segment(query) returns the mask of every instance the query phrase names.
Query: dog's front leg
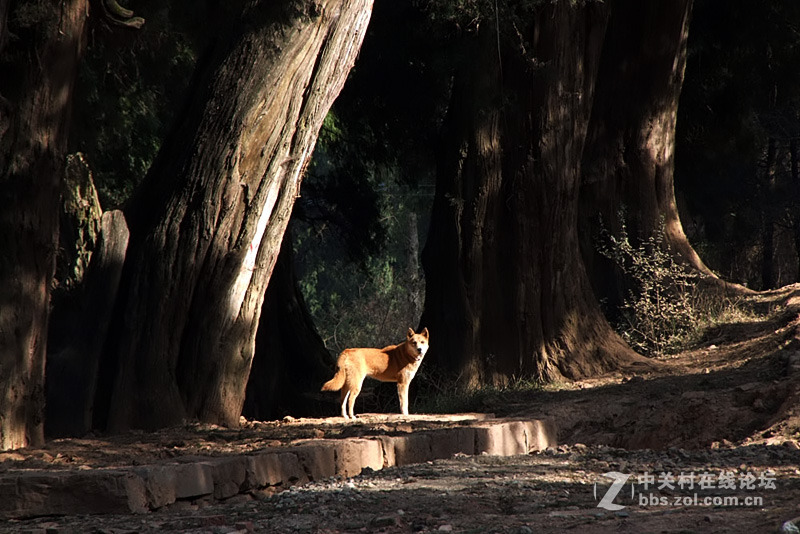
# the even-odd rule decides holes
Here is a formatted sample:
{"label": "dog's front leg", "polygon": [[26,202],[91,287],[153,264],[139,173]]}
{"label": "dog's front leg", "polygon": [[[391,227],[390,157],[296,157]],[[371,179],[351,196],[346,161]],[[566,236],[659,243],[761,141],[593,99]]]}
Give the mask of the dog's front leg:
{"label": "dog's front leg", "polygon": [[398,397],[402,415],[409,415],[408,408],[408,395],[409,383],[405,382],[397,382]]}

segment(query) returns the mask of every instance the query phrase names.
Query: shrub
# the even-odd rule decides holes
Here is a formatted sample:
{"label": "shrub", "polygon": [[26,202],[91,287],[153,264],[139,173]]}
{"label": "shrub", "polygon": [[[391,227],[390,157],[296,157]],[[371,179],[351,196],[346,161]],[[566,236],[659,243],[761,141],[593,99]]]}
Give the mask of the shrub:
{"label": "shrub", "polygon": [[602,238],[598,249],[600,253],[614,262],[626,276],[630,289],[620,308],[621,317],[615,326],[618,332],[635,350],[647,355],[659,355],[676,348],[699,323],[704,314],[702,300],[697,289],[699,275],[676,261],[664,240],[663,222],[655,233],[636,244],[632,243],[622,216],[621,230],[617,236],[612,235],[604,228],[601,233]]}

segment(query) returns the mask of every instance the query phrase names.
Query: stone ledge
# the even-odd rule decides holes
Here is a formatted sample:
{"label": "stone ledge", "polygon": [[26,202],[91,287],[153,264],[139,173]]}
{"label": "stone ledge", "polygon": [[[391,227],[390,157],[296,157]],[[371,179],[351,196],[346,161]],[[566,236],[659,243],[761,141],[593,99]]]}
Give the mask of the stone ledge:
{"label": "stone ledge", "polygon": [[226,499],[239,494],[273,487],[282,488],[336,476],[353,477],[367,467],[373,470],[449,458],[456,454],[505,456],[525,454],[556,445],[556,427],[551,421],[493,419],[477,416],[468,425],[387,435],[298,441],[291,445],[264,449],[258,452],[221,457],[185,459],[179,462],[121,468],[54,472],[32,471],[8,472],[0,478],[0,518],[20,518],[37,516],[115,513],[142,513],[180,501],[201,498]]}

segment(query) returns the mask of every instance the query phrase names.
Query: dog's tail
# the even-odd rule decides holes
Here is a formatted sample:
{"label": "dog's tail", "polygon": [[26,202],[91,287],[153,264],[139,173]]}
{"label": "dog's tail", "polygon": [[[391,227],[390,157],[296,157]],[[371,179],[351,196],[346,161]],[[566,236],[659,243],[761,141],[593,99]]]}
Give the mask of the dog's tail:
{"label": "dog's tail", "polygon": [[344,385],[345,381],[345,370],[338,366],[336,373],[332,379],[328,381],[322,386],[321,391],[337,391],[341,389]]}

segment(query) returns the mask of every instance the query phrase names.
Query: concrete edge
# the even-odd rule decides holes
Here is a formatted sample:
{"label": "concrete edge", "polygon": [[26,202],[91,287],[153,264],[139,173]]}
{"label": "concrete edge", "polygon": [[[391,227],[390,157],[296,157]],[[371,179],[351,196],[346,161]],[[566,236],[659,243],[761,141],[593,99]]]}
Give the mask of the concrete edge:
{"label": "concrete edge", "polygon": [[457,454],[506,456],[526,454],[556,445],[556,426],[551,420],[501,420],[479,421],[471,425],[399,434],[338,439],[320,439],[301,441],[291,445],[235,456],[205,458],[189,461],[115,469],[52,472],[38,471],[11,473],[0,476],[0,518],[8,519],[53,515],[103,514],[108,513],[142,513],[181,501],[202,498],[224,500],[240,494],[272,488],[284,488],[337,476],[350,477],[358,475],[366,468],[374,470],[450,458]]}

